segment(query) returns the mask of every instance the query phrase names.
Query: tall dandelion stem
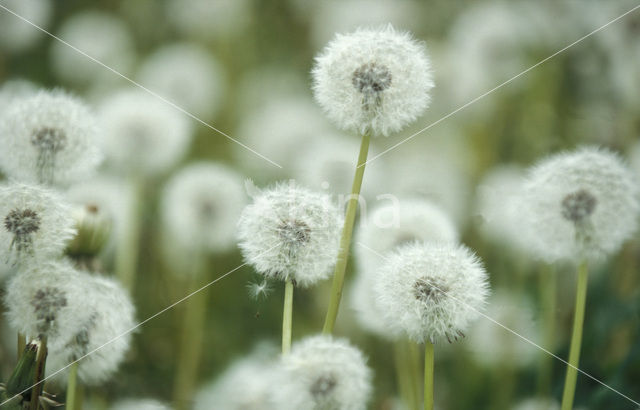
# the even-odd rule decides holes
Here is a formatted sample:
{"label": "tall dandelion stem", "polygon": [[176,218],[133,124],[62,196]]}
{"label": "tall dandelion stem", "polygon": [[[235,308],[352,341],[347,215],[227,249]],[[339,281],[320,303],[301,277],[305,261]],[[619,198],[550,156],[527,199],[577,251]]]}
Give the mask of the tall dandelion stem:
{"label": "tall dandelion stem", "polygon": [[31,390],[31,396],[29,410],[37,410],[39,405],[39,397],[41,396],[44,386],[43,378],[44,380],[46,360],[48,352],[47,347],[47,341],[46,337],[42,337],[38,342],[38,346],[36,358],[36,366],[32,389]]}
{"label": "tall dandelion stem", "polygon": [[65,410],[75,410],[76,396],[77,377],[78,369],[78,361],[72,363],[69,370],[67,390],[66,393],[66,397]]}
{"label": "tall dandelion stem", "polygon": [[286,279],[283,314],[282,339],[282,353],[285,354],[289,353],[291,347],[292,331],[293,296],[294,286],[291,279]]}
{"label": "tall dandelion stem", "polygon": [[368,153],[370,138],[370,132],[367,132],[362,135],[360,150],[351,192],[349,199],[343,228],[340,243],[340,248],[335,268],[330,300],[323,329],[323,334],[332,334],[339,308],[343,287],[350,246],[355,220],[360,192]]}
{"label": "tall dandelion stem", "polygon": [[588,271],[586,262],[582,262],[578,268],[576,299],[574,318],[574,322],[569,355],[569,363],[567,370],[564,389],[561,410],[572,410],[577,378],[577,369],[579,362],[580,351],[582,338],[588,279]]}
{"label": "tall dandelion stem", "polygon": [[434,370],[434,347],[432,343],[426,340],[425,345],[425,355],[424,378],[424,410],[433,410],[434,402],[433,394]]}
{"label": "tall dandelion stem", "polygon": [[21,357],[26,346],[26,338],[24,334],[18,333],[17,336],[17,350],[18,360]]}

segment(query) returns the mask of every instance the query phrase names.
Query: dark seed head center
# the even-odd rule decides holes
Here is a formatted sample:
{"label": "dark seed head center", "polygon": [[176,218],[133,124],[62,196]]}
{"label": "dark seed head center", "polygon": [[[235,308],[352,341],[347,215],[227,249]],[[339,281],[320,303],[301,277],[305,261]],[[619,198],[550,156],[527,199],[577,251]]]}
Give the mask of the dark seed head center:
{"label": "dark seed head center", "polygon": [[562,201],[562,216],[566,219],[575,223],[579,223],[589,217],[594,211],[597,204],[597,200],[592,194],[585,190],[581,189],[566,196]]}
{"label": "dark seed head center", "polygon": [[49,127],[44,127],[34,131],[31,137],[31,143],[40,150],[55,153],[66,147],[67,138],[64,132],[60,129]]}
{"label": "dark seed head center", "polygon": [[390,86],[392,81],[392,77],[387,67],[383,65],[371,62],[361,66],[354,71],[352,77],[352,85],[360,92],[368,95],[382,92]]}
{"label": "dark seed head center", "polygon": [[427,303],[428,302],[436,302],[440,300],[446,293],[449,289],[444,285],[432,279],[428,278],[423,278],[416,281],[413,286],[413,294],[415,298],[419,301]]}
{"label": "dark seed head center", "polygon": [[24,209],[22,210],[14,209],[7,214],[5,218],[4,223],[6,230],[17,236],[26,236],[39,230],[41,222],[40,218],[36,212],[30,209]]}
{"label": "dark seed head center", "polygon": [[310,389],[311,394],[316,398],[323,398],[328,396],[335,388],[337,384],[335,378],[331,375],[322,375],[314,381]]}
{"label": "dark seed head center", "polygon": [[279,227],[279,235],[284,242],[291,245],[301,245],[309,242],[311,234],[311,229],[305,222],[293,219],[295,220],[283,220]]}

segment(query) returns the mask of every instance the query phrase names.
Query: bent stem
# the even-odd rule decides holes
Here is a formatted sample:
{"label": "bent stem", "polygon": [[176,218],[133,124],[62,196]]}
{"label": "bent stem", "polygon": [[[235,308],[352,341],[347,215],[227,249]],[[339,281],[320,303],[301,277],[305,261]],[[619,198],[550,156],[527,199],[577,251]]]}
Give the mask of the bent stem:
{"label": "bent stem", "polygon": [[332,334],[339,308],[343,288],[346,269],[351,241],[361,187],[368,153],[370,138],[370,133],[366,132],[362,137],[359,155],[352,186],[351,193],[349,197],[344,224],[341,237],[339,252],[335,267],[329,306],[327,312],[323,329],[323,334]]}
{"label": "bent stem", "polygon": [[588,275],[587,262],[582,262],[578,268],[576,299],[574,318],[573,331],[571,341],[569,357],[569,363],[567,370],[561,408],[563,410],[572,410],[576,386],[577,376],[577,368],[579,360],[583,330],[584,317],[586,301]]}
{"label": "bent stem", "polygon": [[292,318],[293,296],[294,287],[291,279],[286,279],[285,290],[283,314],[282,339],[282,353],[287,354],[290,350],[291,346],[292,332]]}
{"label": "bent stem", "polygon": [[17,350],[18,360],[21,357],[26,346],[26,338],[24,334],[18,333],[17,336]]}
{"label": "bent stem", "polygon": [[79,362],[77,361],[71,364],[68,377],[68,382],[66,394],[65,410],[75,410],[76,394],[77,378],[78,366]]}
{"label": "bent stem", "polygon": [[424,378],[424,410],[433,410],[434,403],[433,392],[434,370],[434,347],[432,343],[426,340],[425,345],[425,355]]}
{"label": "bent stem", "polygon": [[47,347],[47,341],[46,337],[42,337],[39,341],[36,358],[36,366],[33,383],[34,383],[31,390],[29,410],[37,410],[39,405],[39,399],[42,394],[44,386],[44,382],[43,382],[45,371],[46,360],[48,352]]}

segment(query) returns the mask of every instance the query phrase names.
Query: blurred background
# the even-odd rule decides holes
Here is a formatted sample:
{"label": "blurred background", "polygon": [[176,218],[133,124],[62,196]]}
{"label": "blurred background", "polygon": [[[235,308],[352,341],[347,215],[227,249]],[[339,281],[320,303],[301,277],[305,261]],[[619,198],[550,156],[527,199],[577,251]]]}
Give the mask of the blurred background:
{"label": "blurred background", "polygon": [[[371,158],[408,137],[412,138],[368,164],[364,179],[365,211],[380,202],[379,194],[429,198],[446,210],[457,224],[463,242],[476,251],[486,264],[494,294],[487,314],[562,357],[567,357],[573,308],[575,272],[569,267],[557,267],[557,307],[549,313],[539,295],[550,275],[500,228],[501,187],[522,176],[523,169],[548,154],[586,144],[606,146],[623,155],[640,175],[640,10],[629,14],[439,123],[440,119],[636,6],[633,1],[538,1],[296,0],[100,0],[92,1],[0,0],[3,5],[116,71],[118,75],[0,8],[0,110],[5,110],[13,97],[41,88],[61,88],[83,98],[98,113],[117,91],[133,88],[130,78],[186,110],[202,123],[180,111],[190,124],[190,139],[184,155],[142,176],[120,169],[108,156],[99,174],[122,185],[104,199],[115,218],[133,179],[143,188],[139,216],[140,242],[132,297],[141,321],[182,298],[194,284],[170,259],[180,259],[166,248],[161,200],[166,182],[187,164],[202,160],[223,164],[261,187],[282,179],[295,179],[309,187],[339,196],[349,191],[359,140],[343,133],[327,122],[312,98],[310,73],[314,57],[336,33],[389,23],[427,43],[436,82],[430,109],[412,126],[395,136],[372,140]],[[126,362],[108,384],[85,390],[86,402],[110,403],[125,397],[151,397],[181,408],[172,395],[185,308],[199,296],[207,303],[203,350],[194,391],[216,379],[232,362],[248,355],[260,341],[280,342],[283,285],[272,283],[273,292],[264,298],[250,298],[248,285],[261,282],[250,266],[244,266],[197,295],[139,327]],[[566,366],[483,318],[462,342],[436,346],[436,404],[442,409],[510,409],[530,396],[560,398]],[[640,274],[640,242],[637,237],[591,275],[580,368],[633,399],[640,400]],[[359,262],[353,259],[336,330],[363,350],[376,374],[372,409],[391,409],[398,395],[391,344],[362,330],[349,303],[349,287]],[[329,280],[317,287],[294,294],[294,340],[320,331],[329,297]],[[632,409],[633,403],[586,377],[579,376],[575,405],[588,409]],[[207,254],[207,267],[195,282],[199,287],[244,263],[238,250]],[[0,379],[6,380],[15,362],[15,338],[1,321]],[[556,318],[555,337],[549,346],[539,323],[550,314]],[[209,124],[283,166],[279,169],[201,122]],[[114,271],[113,256],[107,248],[102,261],[104,272]]]}

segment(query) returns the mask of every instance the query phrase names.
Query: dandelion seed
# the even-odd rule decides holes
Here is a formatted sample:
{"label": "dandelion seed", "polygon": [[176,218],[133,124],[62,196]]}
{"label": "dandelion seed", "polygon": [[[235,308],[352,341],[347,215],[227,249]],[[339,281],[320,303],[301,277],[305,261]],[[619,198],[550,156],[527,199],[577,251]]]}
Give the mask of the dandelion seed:
{"label": "dandelion seed", "polygon": [[489,292],[486,273],[477,257],[464,246],[452,244],[428,244],[415,243],[402,246],[389,255],[376,273],[373,289],[378,310],[382,315],[382,319],[390,331],[397,335],[403,333],[418,344],[427,341],[432,343],[444,339],[451,342],[463,336],[472,320],[478,316],[478,312],[483,308]]}
{"label": "dandelion seed", "polygon": [[430,64],[423,45],[415,41],[409,34],[394,30],[391,25],[376,29],[361,29],[349,34],[337,36],[316,59],[316,64],[312,72],[314,80],[313,88],[315,97],[330,119],[336,123],[340,128],[354,131],[364,134],[370,131],[377,135],[387,135],[400,130],[413,121],[426,109],[429,103],[429,91],[433,86]]}
{"label": "dandelion seed", "polygon": [[254,202],[243,210],[238,226],[239,245],[247,262],[253,265],[257,271],[267,277],[282,280],[292,279],[299,285],[306,287],[328,277],[338,252],[340,231],[342,224],[342,218],[335,204],[331,201],[329,196],[312,192],[298,186],[281,183],[261,192],[260,196],[254,198]]}
{"label": "dandelion seed", "polygon": [[248,291],[251,298],[257,300],[262,299],[266,299],[273,290],[265,278],[262,282],[250,282],[247,286]]}
{"label": "dandelion seed", "polygon": [[20,263],[32,258],[39,259],[47,259],[61,255],[67,243],[75,233],[70,207],[53,191],[39,187],[20,184],[0,186],[0,217],[1,221],[0,230],[0,263],[5,263],[10,265]]}
{"label": "dandelion seed", "polygon": [[62,185],[75,182],[91,174],[102,159],[98,146],[98,130],[94,116],[82,102],[61,91],[41,91],[33,96],[22,99],[7,111],[0,123],[0,140],[4,148],[0,153],[0,166],[7,175],[20,181]]}
{"label": "dandelion seed", "polygon": [[223,99],[225,82],[222,68],[216,59],[204,48],[188,43],[180,43],[162,47],[149,57],[141,67],[137,77],[141,84],[180,106],[201,119],[210,119],[217,113]]}
{"label": "dandelion seed", "polygon": [[521,198],[522,217],[526,224],[532,251],[541,258],[551,262],[559,259],[596,261],[614,252],[636,231],[640,205],[640,185],[632,173],[616,154],[603,149],[587,147],[571,152],[554,155],[542,161],[531,170]]}
{"label": "dandelion seed", "polygon": [[282,357],[283,378],[280,389],[276,393],[276,400],[282,409],[335,409],[354,410],[365,409],[371,393],[371,372],[366,363],[366,359],[362,353],[343,339],[335,339],[329,336],[322,335],[309,337],[295,344],[290,353]]}
{"label": "dandelion seed", "polygon": [[191,139],[191,127],[186,117],[172,107],[152,96],[136,89],[124,89],[113,94],[102,103],[98,112],[99,118],[107,137],[104,141],[104,149],[109,165],[119,172],[124,173],[134,173],[140,175],[153,175],[167,170],[183,157]]}

